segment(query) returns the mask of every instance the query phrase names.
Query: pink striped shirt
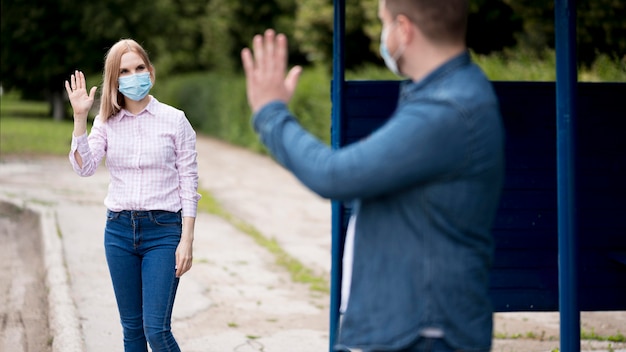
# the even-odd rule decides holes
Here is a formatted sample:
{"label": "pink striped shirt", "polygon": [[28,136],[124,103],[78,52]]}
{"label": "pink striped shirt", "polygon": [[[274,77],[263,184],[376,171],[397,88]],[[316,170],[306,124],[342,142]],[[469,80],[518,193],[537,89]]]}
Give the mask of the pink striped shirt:
{"label": "pink striped shirt", "polygon": [[[105,206],[112,211],[131,210],[162,210],[175,212],[182,210],[182,217],[195,217],[200,196],[197,192],[198,182],[196,142],[196,135],[184,112],[162,103],[153,97],[143,111],[135,116],[124,109],[112,116],[104,124],[99,117],[95,118],[91,132],[78,137],[73,136],[69,158],[76,173],[81,176],[92,176],[102,159],[106,156],[105,164],[110,173],[110,182],[107,196],[104,201]],[[81,169],[74,156],[75,150],[79,153],[84,164]]]}

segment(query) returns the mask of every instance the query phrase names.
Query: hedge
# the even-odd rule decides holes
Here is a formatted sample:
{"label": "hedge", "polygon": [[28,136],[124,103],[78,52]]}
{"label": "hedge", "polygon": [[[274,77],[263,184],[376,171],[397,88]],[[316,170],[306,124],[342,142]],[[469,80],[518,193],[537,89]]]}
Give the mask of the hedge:
{"label": "hedge", "polygon": [[[251,125],[251,112],[247,102],[244,76],[240,74],[212,72],[198,72],[168,78],[158,79],[152,93],[161,101],[184,111],[191,124],[197,132],[213,136],[222,140],[260,152],[266,152],[255,134]],[[330,136],[330,120],[331,112],[330,89],[330,75],[321,68],[306,68],[300,78],[297,90],[289,105],[297,119],[304,127],[323,141],[329,144]]]}

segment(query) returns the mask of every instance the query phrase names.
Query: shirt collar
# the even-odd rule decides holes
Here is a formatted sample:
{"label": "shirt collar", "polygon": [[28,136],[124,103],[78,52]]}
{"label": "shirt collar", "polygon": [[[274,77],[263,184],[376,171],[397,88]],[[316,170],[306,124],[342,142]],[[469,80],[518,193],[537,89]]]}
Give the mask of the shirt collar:
{"label": "shirt collar", "polygon": [[119,111],[116,117],[118,121],[123,119],[125,116],[132,117],[139,116],[143,115],[147,113],[152,116],[155,116],[155,113],[158,106],[158,100],[152,96],[150,94],[150,100],[149,102],[143,110],[136,114],[131,113],[127,110],[123,108]]}
{"label": "shirt collar", "polygon": [[409,94],[414,91],[420,89],[434,81],[446,76],[450,73],[455,71],[462,67],[471,63],[471,57],[469,51],[464,51],[464,52],[452,58],[427,75],[419,81],[406,80],[401,83],[401,94]]}

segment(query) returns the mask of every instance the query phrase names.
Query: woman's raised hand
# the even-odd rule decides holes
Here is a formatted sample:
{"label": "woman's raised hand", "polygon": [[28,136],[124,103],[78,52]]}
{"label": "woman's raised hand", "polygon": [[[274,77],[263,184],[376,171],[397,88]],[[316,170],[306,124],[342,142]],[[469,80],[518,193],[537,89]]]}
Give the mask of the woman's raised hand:
{"label": "woman's raised hand", "polygon": [[74,112],[74,118],[86,119],[89,111],[93,104],[97,87],[92,87],[88,95],[87,93],[85,76],[84,76],[83,72],[76,70],[75,74],[71,75],[70,81],[65,80],[65,87],[72,107]]}

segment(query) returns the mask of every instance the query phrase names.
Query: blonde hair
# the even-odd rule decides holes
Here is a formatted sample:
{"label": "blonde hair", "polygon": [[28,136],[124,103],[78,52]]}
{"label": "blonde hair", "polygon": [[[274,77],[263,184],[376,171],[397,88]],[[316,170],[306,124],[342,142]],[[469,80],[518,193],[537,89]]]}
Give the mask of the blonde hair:
{"label": "blonde hair", "polygon": [[148,68],[152,79],[154,82],[154,70],[146,51],[135,41],[131,39],[122,39],[111,47],[105,56],[105,61],[103,73],[103,81],[101,93],[99,117],[104,123],[110,117],[118,113],[124,107],[125,103],[124,96],[118,90],[118,80],[120,72],[121,58],[125,53],[134,52],[140,56]]}

